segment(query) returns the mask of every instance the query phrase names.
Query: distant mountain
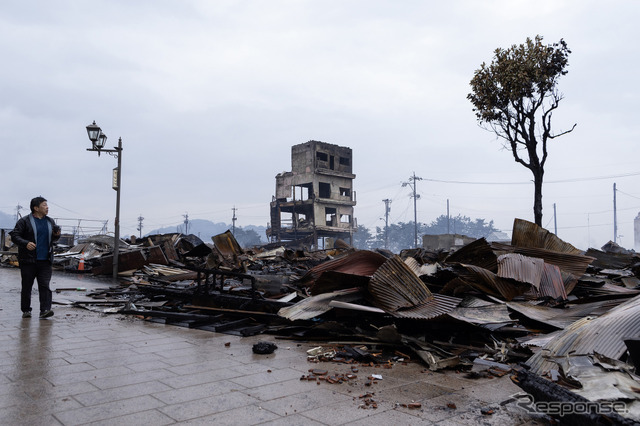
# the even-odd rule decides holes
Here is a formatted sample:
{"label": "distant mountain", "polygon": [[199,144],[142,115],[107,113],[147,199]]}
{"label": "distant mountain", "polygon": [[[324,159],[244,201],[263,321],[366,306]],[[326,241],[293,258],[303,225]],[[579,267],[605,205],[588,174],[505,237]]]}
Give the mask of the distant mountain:
{"label": "distant mountain", "polygon": [[[232,229],[232,226],[221,222],[219,223],[215,223],[208,220],[198,219],[189,220],[188,227],[188,233],[193,234],[197,236],[206,243],[211,243],[211,237],[225,232]],[[174,226],[155,229],[144,234],[146,235],[176,233],[185,233],[185,224],[181,222],[181,224]],[[266,226],[261,226],[249,225],[242,228],[244,231],[251,230],[256,232],[260,238],[260,242],[267,243],[266,232]]]}

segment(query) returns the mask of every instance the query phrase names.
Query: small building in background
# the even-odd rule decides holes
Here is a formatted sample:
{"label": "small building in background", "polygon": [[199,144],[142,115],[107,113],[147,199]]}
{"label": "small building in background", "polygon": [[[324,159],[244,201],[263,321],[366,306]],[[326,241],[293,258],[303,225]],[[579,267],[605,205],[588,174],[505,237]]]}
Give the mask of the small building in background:
{"label": "small building in background", "polygon": [[424,249],[436,251],[441,250],[449,251],[456,250],[476,240],[477,239],[463,235],[455,234],[439,234],[437,235],[423,235],[422,239]]}
{"label": "small building in background", "polygon": [[291,147],[291,171],[281,173],[276,176],[276,193],[270,204],[270,225],[266,232],[271,242],[281,242],[307,239],[313,247],[324,247],[331,244],[338,238],[352,243],[353,235],[357,228],[354,212],[356,197],[353,187],[354,178],[352,160],[352,152],[350,148],[313,140]]}

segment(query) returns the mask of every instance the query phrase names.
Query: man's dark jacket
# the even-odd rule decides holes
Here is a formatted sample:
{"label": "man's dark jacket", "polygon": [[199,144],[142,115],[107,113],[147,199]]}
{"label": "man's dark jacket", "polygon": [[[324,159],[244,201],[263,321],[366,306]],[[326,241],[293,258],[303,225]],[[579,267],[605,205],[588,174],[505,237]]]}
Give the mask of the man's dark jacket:
{"label": "man's dark jacket", "polygon": [[[35,264],[36,260],[36,250],[28,250],[26,245],[30,242],[36,243],[35,221],[32,214],[30,214],[19,219],[16,224],[14,229],[9,233],[11,237],[12,242],[18,246],[18,260],[20,265],[27,264]],[[44,216],[48,221],[49,247],[49,260],[53,262],[54,253],[53,250],[54,244],[60,237],[59,232],[60,228],[49,216]]]}

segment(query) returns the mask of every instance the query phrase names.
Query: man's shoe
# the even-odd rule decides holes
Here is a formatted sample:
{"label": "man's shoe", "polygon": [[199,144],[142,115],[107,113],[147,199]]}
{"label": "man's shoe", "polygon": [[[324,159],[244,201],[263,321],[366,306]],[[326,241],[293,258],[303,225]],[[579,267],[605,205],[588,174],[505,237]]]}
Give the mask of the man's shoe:
{"label": "man's shoe", "polygon": [[51,310],[46,310],[48,311],[41,312],[39,318],[42,319],[50,317],[54,315],[54,312]]}
{"label": "man's shoe", "polygon": [[31,316],[32,316],[30,311],[26,311],[28,312],[23,312],[22,317],[23,318],[31,318]]}

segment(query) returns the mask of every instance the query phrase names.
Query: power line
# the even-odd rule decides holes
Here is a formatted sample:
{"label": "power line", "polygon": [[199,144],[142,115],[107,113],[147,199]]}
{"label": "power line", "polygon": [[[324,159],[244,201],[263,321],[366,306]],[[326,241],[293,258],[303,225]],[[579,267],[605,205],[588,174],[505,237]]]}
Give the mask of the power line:
{"label": "power line", "polygon": [[628,196],[632,198],[634,198],[640,200],[640,197],[637,197],[632,195],[619,190],[618,188],[617,191],[617,192]]}
{"label": "power line", "polygon": [[[545,184],[560,183],[566,183],[599,180],[627,177],[640,175],[640,172],[633,172],[624,174],[582,178],[576,178],[557,180],[548,180],[544,182]],[[459,184],[484,185],[528,185],[533,183],[533,181],[513,182],[489,182],[467,181],[454,181],[426,178],[425,178],[423,180],[440,183]]]}

